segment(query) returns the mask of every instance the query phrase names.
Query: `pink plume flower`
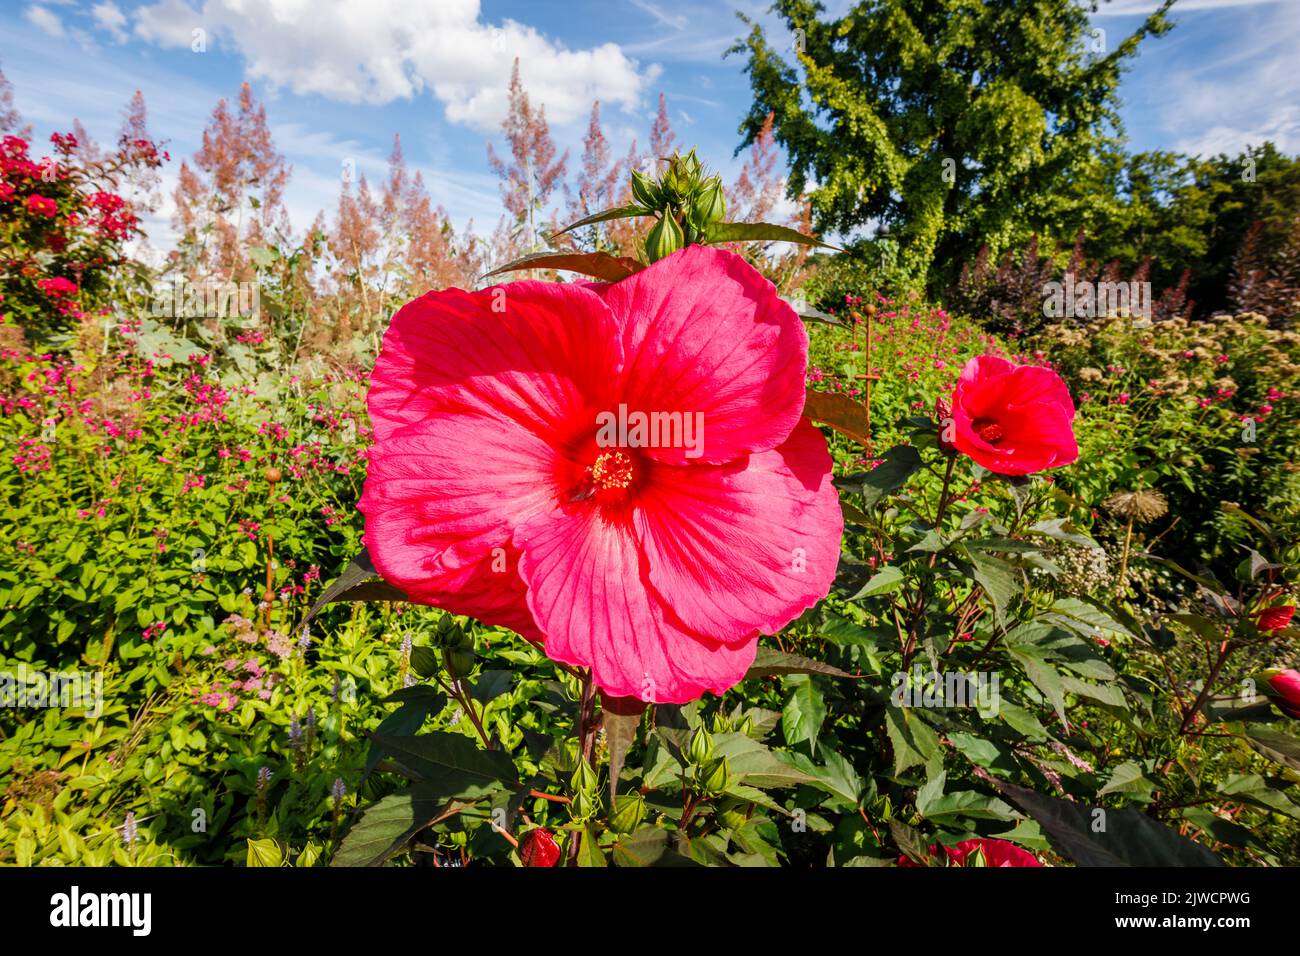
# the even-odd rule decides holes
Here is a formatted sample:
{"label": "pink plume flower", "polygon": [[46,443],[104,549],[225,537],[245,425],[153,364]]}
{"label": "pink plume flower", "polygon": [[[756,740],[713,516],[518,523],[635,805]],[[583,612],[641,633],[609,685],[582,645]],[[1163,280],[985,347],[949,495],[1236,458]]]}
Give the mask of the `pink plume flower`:
{"label": "pink plume flower", "polygon": [[953,445],[988,470],[1005,475],[1023,475],[1072,463],[1079,457],[1072,426],[1075,409],[1066,385],[1056,372],[1039,366],[1017,365],[996,356],[985,355],[972,358],[963,369],[952,396]]}
{"label": "pink plume flower", "polygon": [[[753,662],[759,633],[774,633],[827,594],[835,572],[843,526],[824,437],[802,416],[807,360],[807,332],[770,283],[742,259],[722,250],[691,246],[616,284],[516,282],[471,293],[456,289],[427,294],[401,308],[391,323],[371,379],[368,403],[376,439],[362,500],[367,548],[379,572],[414,600],[517,630],[558,662],[591,668],[595,682],[607,695],[663,703],[681,703],[735,685]],[[623,406],[632,413],[675,413],[702,424],[695,445],[602,440],[598,422]]]}

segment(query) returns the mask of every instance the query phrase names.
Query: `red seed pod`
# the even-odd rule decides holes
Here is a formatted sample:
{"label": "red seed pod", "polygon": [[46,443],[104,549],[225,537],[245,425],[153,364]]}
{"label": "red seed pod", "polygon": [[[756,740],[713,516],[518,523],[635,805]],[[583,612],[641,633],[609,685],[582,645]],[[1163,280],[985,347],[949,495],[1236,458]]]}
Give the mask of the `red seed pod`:
{"label": "red seed pod", "polygon": [[557,864],[561,851],[550,830],[538,827],[529,831],[522,836],[519,842],[519,854],[525,867],[552,867]]}

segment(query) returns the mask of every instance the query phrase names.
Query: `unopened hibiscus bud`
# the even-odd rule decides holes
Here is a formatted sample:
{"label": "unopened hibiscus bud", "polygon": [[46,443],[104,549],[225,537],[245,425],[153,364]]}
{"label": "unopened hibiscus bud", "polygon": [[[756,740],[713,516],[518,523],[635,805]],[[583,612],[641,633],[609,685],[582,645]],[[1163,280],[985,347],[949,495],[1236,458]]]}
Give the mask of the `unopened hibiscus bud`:
{"label": "unopened hibiscus bud", "polygon": [[651,210],[659,209],[662,204],[662,193],[655,181],[634,169],[631,174],[631,188],[634,198],[641,206]]}
{"label": "unopened hibiscus bud", "polygon": [[681,226],[671,214],[665,212],[648,235],[646,241],[646,249],[649,260],[654,262],[664,258],[681,249],[685,244],[685,237]]}
{"label": "unopened hibiscus bud", "polygon": [[680,203],[694,192],[695,182],[691,175],[690,168],[687,163],[687,158],[675,153],[669,160],[668,168],[661,181],[664,197],[669,203]]}
{"label": "unopened hibiscus bud", "polygon": [[599,786],[599,781],[596,773],[587,760],[581,760],[571,777],[570,781],[572,789],[575,793],[581,793],[594,794]]}
{"label": "unopened hibiscus bud", "polygon": [[595,794],[581,791],[573,795],[567,809],[572,819],[577,822],[584,822],[595,816],[599,808],[599,799]]}
{"label": "unopened hibiscus bud", "polygon": [[1269,607],[1257,613],[1256,626],[1263,631],[1274,631],[1286,628],[1289,624],[1295,612],[1295,607],[1290,605]]}
{"label": "unopened hibiscus bud", "polygon": [[629,833],[636,829],[644,819],[646,811],[645,801],[639,792],[634,792],[620,795],[616,799],[615,808],[609,819],[610,828],[618,833]]}
{"label": "unopened hibiscus bud", "polygon": [[702,766],[711,758],[713,751],[713,743],[710,735],[702,725],[693,734],[688,747],[688,756],[692,764]]}
{"label": "unopened hibiscus bud", "polygon": [[709,764],[703,769],[698,778],[698,782],[701,790],[708,794],[715,795],[725,792],[731,781],[731,775],[729,763],[726,757],[720,757]]}
{"label": "unopened hibiscus bud", "polygon": [[560,849],[549,829],[539,827],[526,832],[519,841],[519,856],[525,867],[554,867],[558,862],[561,854]]}
{"label": "unopened hibiscus bud", "polygon": [[696,196],[692,206],[692,218],[696,224],[702,227],[721,219],[725,212],[725,197],[720,179],[715,176],[707,182]]}
{"label": "unopened hibiscus bud", "polygon": [[1289,716],[1300,719],[1300,673],[1294,669],[1288,669],[1269,672],[1268,683],[1275,695],[1274,701],[1281,710]]}
{"label": "unopened hibiscus bud", "polygon": [[443,659],[444,665],[453,677],[459,678],[468,675],[473,669],[476,660],[476,656],[472,647],[457,646],[443,648]]}

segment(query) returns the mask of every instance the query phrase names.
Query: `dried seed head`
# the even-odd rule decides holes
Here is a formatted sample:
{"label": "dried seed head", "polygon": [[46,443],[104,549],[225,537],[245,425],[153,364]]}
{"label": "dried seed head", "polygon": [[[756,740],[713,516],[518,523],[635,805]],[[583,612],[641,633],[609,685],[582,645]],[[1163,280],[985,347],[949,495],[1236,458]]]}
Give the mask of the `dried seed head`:
{"label": "dried seed head", "polygon": [[1157,519],[1165,515],[1168,509],[1167,499],[1159,491],[1145,490],[1128,492],[1116,492],[1103,501],[1103,505],[1112,515],[1139,523],[1146,523]]}

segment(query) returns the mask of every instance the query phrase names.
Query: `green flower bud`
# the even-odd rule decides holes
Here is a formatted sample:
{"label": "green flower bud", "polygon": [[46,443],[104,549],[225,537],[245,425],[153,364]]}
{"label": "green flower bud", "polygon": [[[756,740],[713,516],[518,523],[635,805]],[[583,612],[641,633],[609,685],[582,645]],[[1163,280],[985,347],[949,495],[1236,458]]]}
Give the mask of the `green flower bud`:
{"label": "green flower bud", "polygon": [[752,718],[747,714],[735,725],[735,731],[748,736],[752,735],[754,727]]}
{"label": "green flower bud", "polygon": [[694,222],[701,227],[720,220],[725,213],[725,196],[720,179],[715,176],[705,183],[693,200],[691,217]]}
{"label": "green flower bud", "polygon": [[587,760],[580,760],[577,767],[571,776],[570,783],[573,792],[590,795],[595,794],[599,787],[599,780],[596,773]]}
{"label": "green flower bud", "polygon": [[660,188],[654,181],[637,170],[632,170],[631,175],[631,189],[635,200],[641,205],[648,209],[659,209],[662,203],[662,192]]}
{"label": "green flower bud", "polygon": [[597,797],[593,794],[579,791],[572,796],[568,809],[572,819],[580,822],[588,820],[596,814],[599,802]]}
{"label": "green flower bud", "polygon": [[731,773],[727,757],[721,757],[713,761],[703,768],[697,779],[701,790],[710,795],[716,795],[725,792],[731,780]]}
{"label": "green flower bud", "polygon": [[714,748],[711,736],[701,725],[693,734],[688,747],[688,757],[691,763],[701,767],[711,758]]}
{"label": "green flower bud", "polygon": [[615,808],[609,819],[610,828],[618,833],[629,833],[636,829],[644,820],[646,812],[645,800],[639,792],[634,791],[630,793],[619,795],[616,799]]}
{"label": "green flower bud", "polygon": [[464,647],[457,646],[444,648],[442,653],[444,666],[456,679],[468,675],[472,670],[476,661],[476,655],[471,647]]}
{"label": "green flower bud", "polygon": [[685,239],[681,227],[672,215],[665,213],[651,231],[646,240],[646,249],[649,260],[655,262],[681,249],[685,244]]}

